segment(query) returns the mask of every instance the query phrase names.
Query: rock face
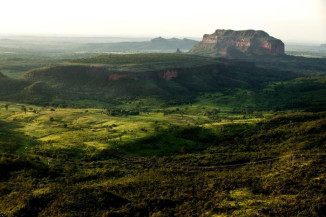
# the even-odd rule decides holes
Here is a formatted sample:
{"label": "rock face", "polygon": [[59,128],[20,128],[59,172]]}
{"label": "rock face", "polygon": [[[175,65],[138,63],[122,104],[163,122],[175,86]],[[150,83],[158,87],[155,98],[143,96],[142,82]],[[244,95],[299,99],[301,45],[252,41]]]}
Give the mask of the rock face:
{"label": "rock face", "polygon": [[177,49],[175,53],[178,54],[182,54],[181,50],[178,48]]}
{"label": "rock face", "polygon": [[284,43],[280,40],[270,36],[266,32],[262,31],[248,30],[241,31],[225,30],[216,30],[212,35],[205,34],[201,42],[195,45],[190,51],[190,53],[203,55],[210,56],[217,56],[238,57],[252,55],[284,55]]}
{"label": "rock face", "polygon": [[164,78],[162,79],[168,80],[172,80],[174,78],[178,77],[178,71],[174,70],[168,70],[164,72],[162,77]]}

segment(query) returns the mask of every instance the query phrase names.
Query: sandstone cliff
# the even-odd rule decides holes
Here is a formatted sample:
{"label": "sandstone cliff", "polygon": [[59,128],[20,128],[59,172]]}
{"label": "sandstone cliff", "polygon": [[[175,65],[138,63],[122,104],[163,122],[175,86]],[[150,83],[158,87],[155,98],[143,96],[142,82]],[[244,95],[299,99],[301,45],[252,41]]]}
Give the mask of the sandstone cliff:
{"label": "sandstone cliff", "polygon": [[262,31],[248,30],[241,31],[225,30],[216,30],[212,35],[205,34],[201,42],[195,45],[190,51],[190,53],[211,56],[219,56],[238,57],[250,55],[284,55],[284,43],[280,40],[270,36],[266,32]]}

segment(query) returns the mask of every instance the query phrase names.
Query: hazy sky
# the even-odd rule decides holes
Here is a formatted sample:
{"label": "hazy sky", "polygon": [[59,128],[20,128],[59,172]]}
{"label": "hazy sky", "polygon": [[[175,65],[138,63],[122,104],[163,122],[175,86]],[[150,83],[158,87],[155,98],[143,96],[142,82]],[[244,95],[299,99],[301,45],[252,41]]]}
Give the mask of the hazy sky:
{"label": "hazy sky", "polygon": [[16,34],[33,35],[37,34],[48,35],[82,35],[95,36],[99,35],[118,36],[181,37],[185,36],[201,38],[204,33],[213,33],[215,29],[261,29],[282,40],[326,42],[326,0],[196,0],[116,0],[15,0],[2,0],[0,16],[0,34]]}

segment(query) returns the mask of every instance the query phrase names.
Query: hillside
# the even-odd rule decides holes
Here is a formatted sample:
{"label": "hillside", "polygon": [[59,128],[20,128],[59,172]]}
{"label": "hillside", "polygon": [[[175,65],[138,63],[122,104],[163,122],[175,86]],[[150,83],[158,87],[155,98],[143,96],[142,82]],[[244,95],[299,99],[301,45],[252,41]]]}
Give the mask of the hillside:
{"label": "hillside", "polygon": [[[326,116],[325,112],[273,112],[237,113],[225,109],[215,112],[200,103],[162,109],[157,109],[156,104],[150,104],[153,110],[136,115],[113,115],[102,109],[91,109],[53,108],[28,105],[11,104],[8,110],[0,110],[0,213],[6,216],[116,216],[120,217],[149,216],[282,216],[325,216],[325,166]],[[166,111],[174,112],[162,115]]]}
{"label": "hillside", "polygon": [[299,56],[287,55],[282,56],[247,56],[240,59],[253,62],[258,66],[264,68],[272,68],[281,70],[285,70],[295,72],[300,74],[300,76],[312,76],[318,74],[326,74],[326,58],[311,58]]}
{"label": "hillside", "polygon": [[22,98],[21,93],[21,91],[31,82],[29,82],[25,80],[19,80],[11,79],[7,77],[0,72],[0,99],[5,100],[9,100],[18,101]]}
{"label": "hillside", "polygon": [[255,55],[269,55],[271,56],[284,55],[284,43],[280,40],[270,36],[264,31],[246,30],[241,31],[225,30],[216,30],[212,35],[205,34],[201,42],[195,45],[189,52],[192,54],[198,54],[208,56],[217,56],[236,57],[234,58]]}
{"label": "hillside", "polygon": [[0,80],[5,79],[6,78],[5,74],[4,76],[2,72],[0,72]]}
{"label": "hillside", "polygon": [[90,43],[81,47],[80,49],[88,51],[97,52],[149,52],[158,51],[162,52],[167,51],[171,52],[172,51],[176,51],[178,48],[184,51],[190,50],[197,42],[197,41],[184,38],[185,39],[179,39],[175,38],[167,39],[160,37],[153,39],[149,41],[135,42],[129,42],[107,43]]}
{"label": "hillside", "polygon": [[128,55],[109,55],[92,58],[76,60],[72,63],[59,64],[59,65],[33,70],[24,75],[23,79],[31,83],[37,82],[49,88],[48,92],[53,93],[58,98],[72,100],[78,98],[78,99],[99,100],[104,102],[116,97],[155,97],[168,99],[169,98],[193,98],[204,91],[216,91],[231,88],[244,88],[253,89],[258,88],[268,82],[277,81],[288,80],[295,77],[294,73],[277,70],[268,70],[255,67],[253,63],[235,60],[219,59],[215,59],[197,56],[174,54],[132,54]]}
{"label": "hillside", "polygon": [[[123,104],[122,102],[148,98],[160,101],[160,105],[189,103],[203,100],[213,100],[215,104],[253,110],[286,109],[298,108],[313,111],[323,110],[326,106],[324,96],[326,92],[324,74],[326,67],[322,59],[316,59],[286,56],[270,58],[264,57],[252,59],[245,61],[180,54],[129,54],[127,55],[105,55],[96,57],[79,59],[46,67],[31,70],[19,79],[11,79],[4,77],[1,81],[1,90],[0,99],[9,101],[31,103],[42,105],[67,106],[75,106],[79,107],[90,106],[98,107]],[[214,96],[217,92],[219,97],[206,99],[202,97],[204,93]],[[256,65],[253,63],[248,61],[256,61]]]}

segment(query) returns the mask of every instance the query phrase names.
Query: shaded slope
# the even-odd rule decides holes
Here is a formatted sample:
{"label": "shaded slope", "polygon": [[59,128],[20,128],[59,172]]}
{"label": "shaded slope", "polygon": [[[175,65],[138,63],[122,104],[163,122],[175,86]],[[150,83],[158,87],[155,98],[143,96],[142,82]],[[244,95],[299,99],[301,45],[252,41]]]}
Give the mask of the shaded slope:
{"label": "shaded slope", "polygon": [[49,86],[56,97],[67,99],[93,99],[104,101],[118,97],[144,97],[148,96],[165,97],[179,97],[196,95],[203,91],[213,91],[220,90],[224,88],[256,88],[269,81],[287,80],[295,77],[292,73],[274,70],[267,70],[258,68],[253,64],[248,62],[233,60],[204,58],[189,55],[167,54],[149,54],[145,55],[114,55],[102,56],[95,58],[83,59],[76,61],[77,63],[59,65],[47,68],[43,68],[31,71],[24,75],[24,79],[30,82],[40,82]]}
{"label": "shaded slope", "polygon": [[0,72],[0,98],[3,100],[9,100],[14,99],[19,100],[21,91],[31,82],[20,80],[11,79],[7,77]]}

